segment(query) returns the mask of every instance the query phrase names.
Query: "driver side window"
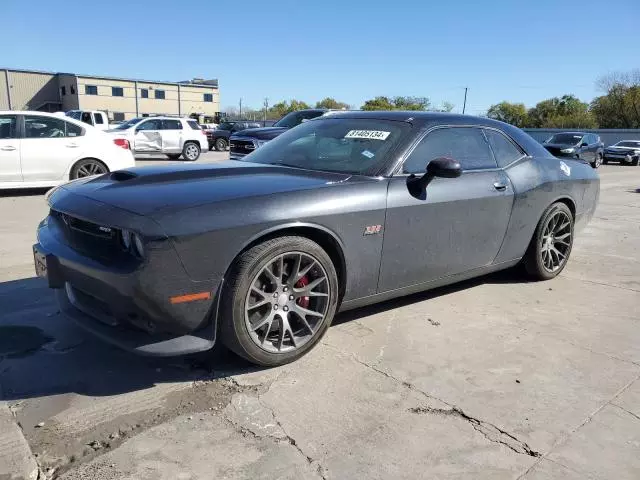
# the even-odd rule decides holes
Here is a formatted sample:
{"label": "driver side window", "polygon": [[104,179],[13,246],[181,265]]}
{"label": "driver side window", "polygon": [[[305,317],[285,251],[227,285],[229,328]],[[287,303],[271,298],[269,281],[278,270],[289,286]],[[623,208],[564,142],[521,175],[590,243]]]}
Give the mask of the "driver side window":
{"label": "driver side window", "polygon": [[423,174],[428,163],[432,160],[439,157],[448,157],[457,160],[460,164],[463,170],[474,170],[492,168],[496,168],[497,164],[486,140],[480,128],[466,127],[447,127],[435,129],[424,137],[405,161],[403,165],[403,173]]}
{"label": "driver side window", "polygon": [[162,129],[161,120],[147,120],[139,125],[136,129],[136,131],[151,130],[158,130]]}

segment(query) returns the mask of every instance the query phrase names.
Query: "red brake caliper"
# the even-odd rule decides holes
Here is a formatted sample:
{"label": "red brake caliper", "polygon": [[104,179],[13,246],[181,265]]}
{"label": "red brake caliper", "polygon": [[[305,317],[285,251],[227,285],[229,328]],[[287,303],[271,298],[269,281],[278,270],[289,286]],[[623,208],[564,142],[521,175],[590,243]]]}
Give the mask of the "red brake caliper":
{"label": "red brake caliper", "polygon": [[[310,302],[310,298],[307,296],[303,297],[299,297],[296,302],[300,307],[304,308],[308,308]],[[305,274],[295,285],[296,288],[300,288],[304,287],[309,284],[309,280]]]}

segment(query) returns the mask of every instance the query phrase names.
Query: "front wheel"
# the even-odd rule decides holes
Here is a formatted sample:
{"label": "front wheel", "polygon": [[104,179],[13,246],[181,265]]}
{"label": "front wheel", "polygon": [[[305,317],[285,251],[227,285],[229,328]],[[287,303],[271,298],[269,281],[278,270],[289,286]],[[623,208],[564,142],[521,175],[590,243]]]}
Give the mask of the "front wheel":
{"label": "front wheel", "polygon": [[185,142],[182,153],[183,158],[188,161],[196,161],[199,157],[201,152],[199,146],[194,142]]}
{"label": "front wheel", "polygon": [[566,204],[557,201],[546,210],[538,224],[531,242],[523,259],[524,266],[529,276],[536,280],[547,280],[556,277],[565,267],[571,252],[573,242],[574,220],[571,211]]}
{"label": "front wheel", "polygon": [[246,251],[235,261],[223,292],[221,318],[222,340],[228,348],[253,363],[263,366],[276,366],[294,361],[308,352],[316,345],[331,324],[338,302],[338,281],[335,268],[328,254],[316,243],[304,237],[288,236],[268,240]]}

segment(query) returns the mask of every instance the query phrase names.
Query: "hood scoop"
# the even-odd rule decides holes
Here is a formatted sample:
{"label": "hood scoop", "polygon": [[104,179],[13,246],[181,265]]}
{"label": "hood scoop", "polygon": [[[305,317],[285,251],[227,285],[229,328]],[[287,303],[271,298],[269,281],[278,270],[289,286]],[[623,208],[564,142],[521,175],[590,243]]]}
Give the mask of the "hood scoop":
{"label": "hood scoop", "polygon": [[124,170],[120,170],[111,173],[109,178],[112,180],[117,181],[124,181],[132,179],[137,177],[138,175],[132,172]]}

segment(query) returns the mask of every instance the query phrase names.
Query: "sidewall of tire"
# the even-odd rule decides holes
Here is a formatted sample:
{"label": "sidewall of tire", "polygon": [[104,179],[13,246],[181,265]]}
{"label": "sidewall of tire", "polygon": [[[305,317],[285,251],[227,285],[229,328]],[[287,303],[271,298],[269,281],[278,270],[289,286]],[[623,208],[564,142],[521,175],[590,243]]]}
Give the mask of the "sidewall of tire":
{"label": "sidewall of tire", "polygon": [[[199,145],[195,142],[191,141],[189,141],[184,144],[182,154],[183,159],[187,161],[195,161],[199,158],[201,154],[201,150]],[[188,158],[186,154],[186,150],[189,145],[191,145],[195,146],[198,150],[198,155],[193,159]]]}
{"label": "sidewall of tire", "polygon": [[[214,147],[216,151],[225,151],[227,147],[228,143],[223,139],[218,139],[214,142]],[[223,144],[222,143],[225,144],[221,147],[219,147],[219,144]],[[220,140],[221,140],[223,141],[221,142]]]}
{"label": "sidewall of tire", "polygon": [[[258,245],[240,255],[232,267],[227,284],[223,291],[221,327],[222,340],[228,348],[253,363],[263,366],[275,366],[285,364],[297,359],[309,352],[320,340],[330,326],[337,308],[338,294],[338,280],[336,271],[330,257],[319,245],[307,238],[294,236],[274,238]],[[320,327],[314,338],[298,349],[283,353],[270,353],[257,346],[251,338],[245,323],[245,298],[252,281],[261,269],[273,258],[281,254],[295,251],[300,251],[316,258],[326,271],[329,284],[330,299],[324,322]]]}
{"label": "sidewall of tire", "polygon": [[[561,273],[566,266],[570,257],[573,245],[574,233],[574,224],[575,220],[570,210],[567,205],[561,202],[556,202],[546,209],[537,226],[530,244],[525,255],[524,264],[527,272],[532,278],[540,280],[548,280],[554,278]],[[561,210],[568,214],[571,221],[571,243],[567,253],[567,257],[563,265],[556,272],[549,272],[543,267],[540,251],[541,245],[541,238],[543,234],[545,225],[550,217],[559,210]]]}
{"label": "sidewall of tire", "polygon": [[72,180],[79,178],[77,176],[78,171],[83,164],[96,162],[101,164],[105,169],[105,173],[107,173],[111,170],[101,161],[96,159],[90,158],[86,158],[81,160],[80,160],[74,164],[70,171],[69,175],[69,179]]}

